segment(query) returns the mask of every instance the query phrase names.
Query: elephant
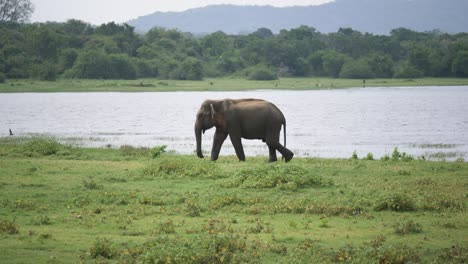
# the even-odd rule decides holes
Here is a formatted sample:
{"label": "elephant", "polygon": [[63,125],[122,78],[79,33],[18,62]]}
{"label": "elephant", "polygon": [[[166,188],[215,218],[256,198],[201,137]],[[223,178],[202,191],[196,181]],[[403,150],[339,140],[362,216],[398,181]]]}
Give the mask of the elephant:
{"label": "elephant", "polygon": [[[241,140],[241,138],[248,139],[259,139],[266,143],[269,149],[269,162],[273,162],[277,161],[276,151],[280,152],[287,163],[294,157],[293,152],[286,148],[286,121],[284,115],[274,104],[264,100],[258,99],[225,99],[223,100],[207,100],[203,102],[197,113],[194,129],[196,138],[196,150],[198,158],[203,158],[201,145],[202,141],[202,133],[211,128],[216,126],[211,154],[211,161],[217,161],[224,140],[229,136],[239,161],[245,161],[245,156]],[[284,146],[279,143],[281,126],[284,125]]]}

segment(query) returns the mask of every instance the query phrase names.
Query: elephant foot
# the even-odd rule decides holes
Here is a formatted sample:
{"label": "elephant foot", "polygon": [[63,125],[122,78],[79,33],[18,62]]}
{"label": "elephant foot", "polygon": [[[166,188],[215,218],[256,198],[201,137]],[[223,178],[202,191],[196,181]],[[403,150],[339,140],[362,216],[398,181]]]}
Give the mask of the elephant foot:
{"label": "elephant foot", "polygon": [[288,153],[284,156],[285,160],[285,162],[288,162],[293,158],[294,154],[295,153],[290,152]]}

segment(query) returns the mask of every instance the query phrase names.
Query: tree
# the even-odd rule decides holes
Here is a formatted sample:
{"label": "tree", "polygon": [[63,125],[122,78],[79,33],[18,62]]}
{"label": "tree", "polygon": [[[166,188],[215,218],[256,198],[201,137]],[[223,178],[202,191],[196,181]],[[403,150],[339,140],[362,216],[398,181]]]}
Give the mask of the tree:
{"label": "tree", "polygon": [[108,79],[112,78],[114,74],[113,75],[110,59],[108,55],[101,51],[95,50],[81,52],[77,58],[73,68],[67,71],[69,77],[77,78],[90,79]]}
{"label": "tree", "polygon": [[412,65],[409,61],[404,61],[406,62],[401,63],[396,70],[394,76],[394,78],[419,78],[423,77],[423,72],[422,72]]}
{"label": "tree", "polygon": [[468,77],[468,51],[459,51],[456,55],[452,63],[452,72],[458,77]]}
{"label": "tree", "polygon": [[333,50],[329,50],[322,56],[324,73],[329,76],[332,77],[338,77],[340,72],[343,65],[349,58],[345,55],[341,53],[337,52]]}
{"label": "tree", "polygon": [[365,59],[373,73],[374,73],[375,77],[380,78],[391,78],[393,75],[393,62],[390,56],[391,55],[377,53],[373,53],[373,54],[368,55]]}
{"label": "tree", "polygon": [[270,38],[274,36],[274,35],[270,29],[266,28],[259,28],[259,29],[251,34],[254,36],[256,36],[262,38]]}
{"label": "tree", "polygon": [[0,22],[23,22],[27,21],[34,10],[34,7],[30,0],[0,0]]}
{"label": "tree", "polygon": [[340,78],[359,79],[367,79],[374,78],[374,73],[373,73],[371,68],[367,61],[364,59],[360,59],[358,60],[349,60],[343,64],[339,76]]}
{"label": "tree", "polygon": [[258,80],[263,81],[270,80],[274,80],[278,79],[278,76],[274,70],[264,65],[259,64],[248,69],[247,70],[247,76],[249,80]]}
{"label": "tree", "polygon": [[226,51],[230,50],[231,46],[231,42],[228,36],[224,33],[220,31],[213,33],[204,37],[201,41],[201,45],[203,50],[203,54],[208,57],[218,57]]}
{"label": "tree", "polygon": [[176,70],[172,73],[171,77],[172,79],[185,80],[202,80],[203,78],[203,67],[201,63],[198,59],[189,57],[179,64]]}

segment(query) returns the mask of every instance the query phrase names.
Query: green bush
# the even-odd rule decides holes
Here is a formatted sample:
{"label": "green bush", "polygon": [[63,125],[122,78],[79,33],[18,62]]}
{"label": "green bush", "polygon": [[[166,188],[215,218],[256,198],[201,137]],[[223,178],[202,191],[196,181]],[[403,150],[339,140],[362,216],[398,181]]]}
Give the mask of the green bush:
{"label": "green bush", "polygon": [[116,256],[116,251],[113,246],[111,241],[105,238],[97,238],[93,245],[90,249],[89,252],[92,258],[96,258],[101,257],[105,258],[110,259]]}
{"label": "green bush", "polygon": [[158,146],[151,149],[150,152],[151,156],[153,159],[159,156],[163,153],[165,153],[165,150],[167,146],[165,145],[161,145],[163,146]]}
{"label": "green bush", "polygon": [[30,141],[26,143],[22,146],[23,148],[23,152],[27,155],[39,155],[46,156],[56,154],[61,149],[63,145],[54,140],[50,139],[42,138],[35,138]]}
{"label": "green bush", "polygon": [[162,158],[156,160],[144,168],[143,169],[143,175],[154,177],[175,178],[193,177],[214,178],[223,177],[222,170],[221,172],[215,163],[203,160],[187,159],[182,158],[178,159],[170,158]]}

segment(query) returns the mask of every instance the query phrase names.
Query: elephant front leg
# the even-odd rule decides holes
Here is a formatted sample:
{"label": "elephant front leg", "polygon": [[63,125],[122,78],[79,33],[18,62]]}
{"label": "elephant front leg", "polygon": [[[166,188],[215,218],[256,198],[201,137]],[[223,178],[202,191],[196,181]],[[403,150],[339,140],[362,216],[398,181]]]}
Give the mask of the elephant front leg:
{"label": "elephant front leg", "polygon": [[211,159],[212,161],[216,161],[218,159],[219,155],[222,145],[226,138],[228,134],[220,131],[218,130],[217,129],[214,135],[213,144],[211,154]]}
{"label": "elephant front leg", "polygon": [[236,136],[230,135],[230,138],[235,150],[237,156],[240,162],[241,161],[245,161],[245,156],[240,136]]}

